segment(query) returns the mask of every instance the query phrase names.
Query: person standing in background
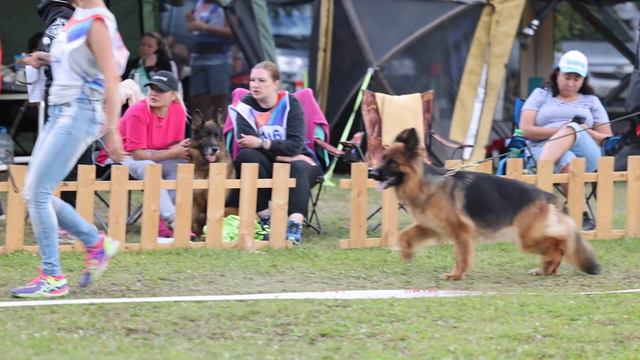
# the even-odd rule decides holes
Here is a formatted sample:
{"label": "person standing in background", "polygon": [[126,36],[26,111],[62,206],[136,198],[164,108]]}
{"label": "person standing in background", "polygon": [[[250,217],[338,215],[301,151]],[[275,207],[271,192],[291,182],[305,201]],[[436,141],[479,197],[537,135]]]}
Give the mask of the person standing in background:
{"label": "person standing in background", "polygon": [[83,242],[87,251],[80,286],[87,286],[98,278],[106,268],[109,261],[118,251],[119,243],[98,230],[79,215],[74,208],[53,195],[54,190],[72,169],[83,151],[103,133],[109,155],[116,161],[122,160],[124,153],[122,142],[117,127],[120,111],[118,85],[129,54],[117,29],[116,19],[102,0],[74,0],[75,10],[67,25],[61,30],[51,46],[50,54],[40,53],[34,55],[33,65],[39,66],[50,63],[53,81],[49,93],[48,122],[37,140],[28,169],[23,193],[41,256],[41,267],[38,276],[25,285],[11,290],[12,296],[31,298],[65,296],[69,291],[69,285],[61,267],[57,235],[59,226],[71,232]]}
{"label": "person standing in background", "polygon": [[[127,63],[127,67],[123,75],[123,79],[132,79],[138,84],[145,96],[149,94],[148,87],[145,86],[156,72],[163,70],[173,72],[171,61],[171,56],[161,35],[155,32],[148,32],[143,34],[139,47],[138,56]],[[174,73],[177,78],[177,68]]]}
{"label": "person standing in background", "polygon": [[213,2],[215,0],[198,0],[194,10],[186,14],[187,27],[192,33],[193,44],[191,49],[190,64],[191,69],[190,92],[193,107],[202,111],[207,120],[220,115],[222,120],[226,118],[231,68],[230,50],[231,40],[233,36],[232,32],[226,21],[223,8]]}

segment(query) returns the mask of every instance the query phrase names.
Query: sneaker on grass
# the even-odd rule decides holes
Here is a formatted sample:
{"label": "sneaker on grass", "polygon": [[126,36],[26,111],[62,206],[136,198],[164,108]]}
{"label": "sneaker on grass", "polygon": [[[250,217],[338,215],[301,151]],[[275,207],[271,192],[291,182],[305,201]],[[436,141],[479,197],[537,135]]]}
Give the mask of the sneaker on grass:
{"label": "sneaker on grass", "polygon": [[290,241],[295,245],[300,245],[302,242],[302,224],[296,222],[291,220],[289,220],[287,228],[287,235],[286,239]]}
{"label": "sneaker on grass", "polygon": [[25,286],[12,289],[11,293],[14,297],[25,298],[39,298],[60,297],[68,294],[69,288],[66,276],[62,274],[58,275],[47,275],[43,273],[41,269],[39,269],[40,274]]}
{"label": "sneaker on grass", "polygon": [[100,277],[106,269],[110,259],[116,255],[119,249],[119,242],[106,235],[101,233],[97,244],[93,247],[87,250],[82,278],[80,284],[81,287],[85,287],[89,285]]}

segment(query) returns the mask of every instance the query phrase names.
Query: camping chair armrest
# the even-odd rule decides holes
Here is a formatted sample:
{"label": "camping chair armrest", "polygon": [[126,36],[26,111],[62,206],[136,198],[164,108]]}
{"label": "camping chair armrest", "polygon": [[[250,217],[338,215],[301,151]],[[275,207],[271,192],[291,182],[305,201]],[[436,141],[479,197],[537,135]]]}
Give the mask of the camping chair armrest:
{"label": "camping chair armrest", "polygon": [[333,156],[341,156],[345,154],[345,152],[341,150],[340,150],[326,142],[318,138],[315,138],[315,144],[319,146]]}
{"label": "camping chair armrest", "polygon": [[365,160],[365,156],[361,149],[362,141],[365,133],[361,131],[354,134],[354,135],[350,141],[343,141],[340,143],[345,149],[344,155],[340,157],[342,159],[348,162],[361,162]]}
{"label": "camping chair armrest", "polygon": [[472,148],[473,146],[474,145],[464,144],[460,144],[460,143],[449,140],[446,139],[438,134],[433,130],[429,131],[430,136],[443,146],[455,149]]}
{"label": "camping chair armrest", "polygon": [[355,133],[351,140],[347,141],[343,141],[342,140],[341,145],[348,149],[354,148],[358,148],[362,145],[362,141],[364,134],[365,133],[361,131],[356,133]]}

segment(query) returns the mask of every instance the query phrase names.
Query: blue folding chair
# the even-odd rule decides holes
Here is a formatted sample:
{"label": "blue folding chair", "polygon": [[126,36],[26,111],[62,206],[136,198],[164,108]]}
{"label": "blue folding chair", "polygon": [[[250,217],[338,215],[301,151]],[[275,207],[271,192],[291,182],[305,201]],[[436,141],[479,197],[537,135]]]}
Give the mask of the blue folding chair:
{"label": "blue folding chair", "polygon": [[[534,173],[536,168],[536,161],[533,155],[524,138],[515,136],[510,139],[507,149],[510,151],[510,155],[504,157],[499,160],[496,172],[497,175],[506,175],[506,164],[508,159],[513,158],[520,158],[524,160],[523,169],[528,172]],[[520,118],[525,99],[517,98],[514,103],[513,113],[514,135],[519,129]]]}

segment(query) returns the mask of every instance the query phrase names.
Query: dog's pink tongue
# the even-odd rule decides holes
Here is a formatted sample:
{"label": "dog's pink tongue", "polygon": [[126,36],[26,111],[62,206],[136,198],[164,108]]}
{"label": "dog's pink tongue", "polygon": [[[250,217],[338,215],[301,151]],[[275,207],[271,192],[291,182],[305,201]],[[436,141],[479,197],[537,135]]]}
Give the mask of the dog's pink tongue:
{"label": "dog's pink tongue", "polygon": [[216,155],[207,155],[206,157],[209,162],[215,162],[216,160]]}
{"label": "dog's pink tongue", "polygon": [[377,183],[376,181],[376,189],[381,192],[381,191],[385,190],[386,186],[386,182],[382,182],[378,181]]}

